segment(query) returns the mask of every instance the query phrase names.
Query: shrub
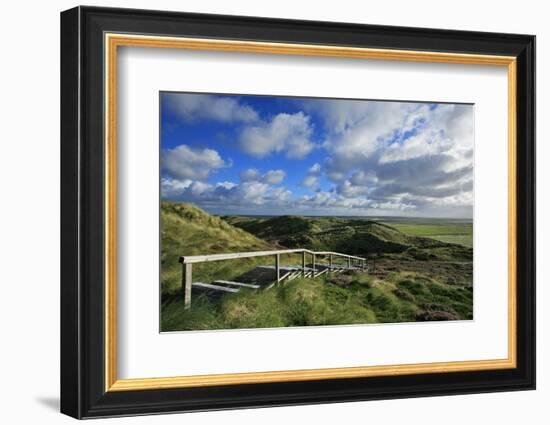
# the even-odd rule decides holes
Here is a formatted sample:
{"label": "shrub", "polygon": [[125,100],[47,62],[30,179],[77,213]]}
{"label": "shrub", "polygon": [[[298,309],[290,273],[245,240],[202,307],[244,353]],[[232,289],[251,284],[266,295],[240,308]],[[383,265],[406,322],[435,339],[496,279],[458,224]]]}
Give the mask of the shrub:
{"label": "shrub", "polygon": [[233,296],[226,296],[222,302],[221,313],[223,320],[227,324],[229,328],[249,328],[276,327],[289,326],[285,319],[286,313],[283,306],[277,298],[276,291],[270,290],[261,292],[245,291]]}
{"label": "shrub", "polygon": [[283,289],[283,295],[290,323],[295,326],[316,325],[324,324],[329,316],[330,312],[324,297],[322,287],[323,284],[317,281],[308,279],[297,279],[287,284]]}
{"label": "shrub", "polygon": [[399,288],[407,290],[410,293],[415,296],[429,294],[428,290],[425,284],[412,279],[401,279],[397,284]]}
{"label": "shrub", "polygon": [[405,301],[413,302],[415,301],[415,297],[407,290],[402,288],[398,288],[393,291],[393,292],[397,297]]}

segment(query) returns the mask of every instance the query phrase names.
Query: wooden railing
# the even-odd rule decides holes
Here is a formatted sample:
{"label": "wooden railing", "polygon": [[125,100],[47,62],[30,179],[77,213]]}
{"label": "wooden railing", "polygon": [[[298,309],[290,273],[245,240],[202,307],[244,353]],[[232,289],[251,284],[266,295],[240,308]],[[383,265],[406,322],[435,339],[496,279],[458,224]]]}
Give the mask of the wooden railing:
{"label": "wooden railing", "polygon": [[318,256],[329,257],[329,271],[333,266],[333,257],[339,257],[347,259],[347,267],[351,269],[353,264],[359,262],[361,268],[365,268],[367,260],[361,257],[340,253],[328,251],[320,251],[316,252],[308,249],[287,249],[283,250],[261,251],[234,253],[188,256],[181,256],[179,261],[182,265],[182,287],[183,291],[185,308],[191,307],[191,295],[193,282],[192,280],[193,264],[198,263],[228,260],[269,256],[273,256],[275,260],[276,283],[279,284],[281,279],[280,268],[281,270],[280,256],[286,254],[302,254],[302,275],[305,276],[306,272],[306,255],[311,255],[312,264],[312,268],[315,274],[316,266],[316,259]]}

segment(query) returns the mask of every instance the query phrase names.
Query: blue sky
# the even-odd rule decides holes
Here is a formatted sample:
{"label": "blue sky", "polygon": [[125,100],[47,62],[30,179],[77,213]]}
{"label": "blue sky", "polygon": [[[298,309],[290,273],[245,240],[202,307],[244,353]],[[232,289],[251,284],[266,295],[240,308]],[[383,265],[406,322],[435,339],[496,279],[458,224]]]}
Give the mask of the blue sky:
{"label": "blue sky", "polygon": [[468,105],[258,96],[219,95],[162,92],[161,99],[161,195],[163,199],[194,203],[213,214],[249,214],[272,215],[285,214],[370,216],[374,215],[431,216],[470,218],[472,214],[473,158],[473,107]]}

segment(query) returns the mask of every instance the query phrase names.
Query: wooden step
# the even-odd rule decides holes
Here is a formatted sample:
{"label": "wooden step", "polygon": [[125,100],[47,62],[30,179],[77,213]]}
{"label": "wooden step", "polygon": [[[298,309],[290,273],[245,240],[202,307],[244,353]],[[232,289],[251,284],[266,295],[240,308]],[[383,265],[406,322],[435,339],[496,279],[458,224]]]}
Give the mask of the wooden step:
{"label": "wooden step", "polygon": [[[302,271],[302,267],[300,266],[281,266],[280,269],[282,271]],[[263,265],[259,266],[256,267],[266,269],[275,270],[275,266]],[[305,267],[305,270],[311,270],[313,269],[309,267]]]}
{"label": "wooden step", "polygon": [[238,282],[222,280],[217,280],[212,283],[217,284],[222,284],[231,286],[244,287],[244,288],[259,289],[260,285]]}
{"label": "wooden step", "polygon": [[231,288],[225,286],[221,286],[207,283],[199,282],[193,282],[192,287],[195,288],[205,290],[217,291],[229,293],[235,293],[239,292],[239,289]]}
{"label": "wooden step", "polygon": [[317,277],[327,272],[328,270],[329,269],[326,269],[322,270],[315,274],[314,277]]}
{"label": "wooden step", "polygon": [[302,272],[297,272],[290,274],[287,279],[287,281],[290,280],[292,280],[302,276]]}
{"label": "wooden step", "polygon": [[279,281],[281,281],[287,278],[291,273],[292,272],[288,272],[284,274],[281,274],[279,277]]}

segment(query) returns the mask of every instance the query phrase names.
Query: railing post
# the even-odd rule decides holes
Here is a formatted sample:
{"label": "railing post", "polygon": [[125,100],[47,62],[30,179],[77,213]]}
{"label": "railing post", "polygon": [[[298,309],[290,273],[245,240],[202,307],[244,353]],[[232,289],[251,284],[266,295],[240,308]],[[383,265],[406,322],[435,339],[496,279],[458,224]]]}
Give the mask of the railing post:
{"label": "railing post", "polygon": [[184,308],[186,309],[190,308],[191,304],[192,284],[192,263],[183,263],[182,283],[184,300]]}
{"label": "railing post", "polygon": [[348,268],[351,268],[351,257],[348,256]]}
{"label": "railing post", "polygon": [[332,271],[333,263],[333,256],[331,253],[329,256],[329,271]]}
{"label": "railing post", "polygon": [[316,258],[315,253],[312,253],[312,267],[313,271],[312,272],[312,278],[316,277],[315,276],[316,266]]}
{"label": "railing post", "polygon": [[305,277],[306,271],[305,273],[306,261],[306,253],[304,250],[302,253],[302,277]]}
{"label": "railing post", "polygon": [[275,261],[276,277],[276,281],[278,285],[280,282],[280,256],[281,255],[277,254],[275,256]]}

